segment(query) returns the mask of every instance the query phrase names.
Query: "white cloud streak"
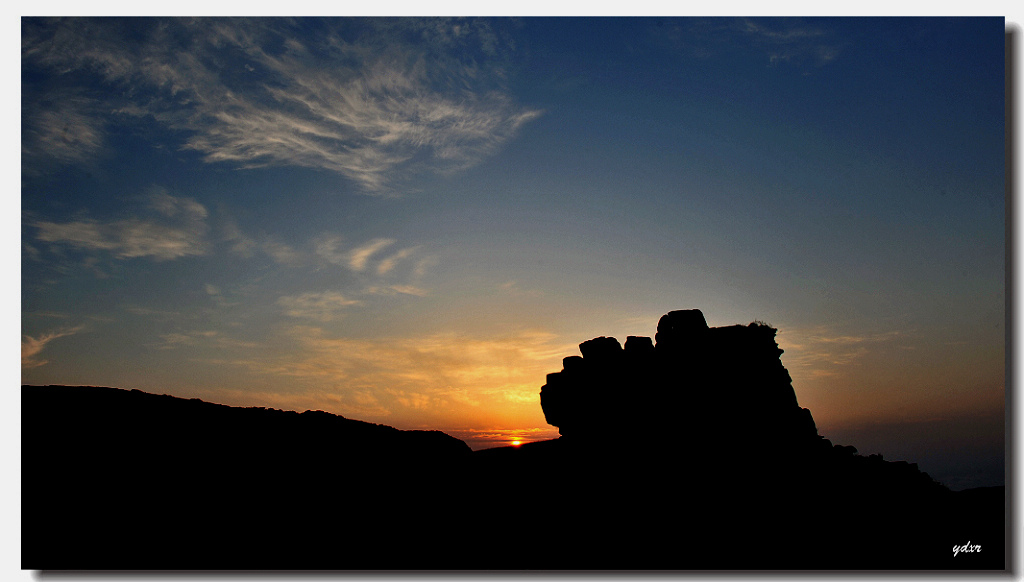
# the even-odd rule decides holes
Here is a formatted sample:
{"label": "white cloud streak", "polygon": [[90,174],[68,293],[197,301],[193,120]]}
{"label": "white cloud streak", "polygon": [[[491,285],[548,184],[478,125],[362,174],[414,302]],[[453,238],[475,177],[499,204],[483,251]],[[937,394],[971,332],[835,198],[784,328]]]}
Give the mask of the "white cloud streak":
{"label": "white cloud streak", "polygon": [[347,254],[348,266],[355,271],[362,271],[366,268],[369,258],[375,253],[395,243],[395,239],[376,238],[359,247],[355,248]]}
{"label": "white cloud streak", "polygon": [[[382,278],[392,274],[401,263],[406,262],[410,263],[407,275],[410,277],[409,288],[413,287],[438,260],[432,255],[422,256],[415,258],[422,248],[418,245],[400,249],[379,260],[374,268],[372,264],[373,257],[397,242],[396,239],[380,237],[369,240],[358,246],[346,249],[341,236],[326,234],[318,237],[313,241],[314,253],[328,263],[345,267],[357,273],[371,272]],[[386,286],[374,285],[371,289],[379,289]]]}
{"label": "white cloud streak", "polygon": [[383,276],[392,271],[399,262],[408,257],[418,250],[418,247],[410,247],[408,248],[402,249],[382,260],[377,267],[377,274]]}
{"label": "white cloud streak", "polygon": [[21,347],[21,365],[23,371],[45,365],[49,361],[36,358],[50,342],[56,339],[76,334],[82,330],[82,326],[72,328],[68,328],[48,333],[35,337],[23,336]]}
{"label": "white cloud streak", "polygon": [[256,241],[242,232],[237,223],[230,219],[227,219],[222,228],[222,240],[229,243],[231,252],[245,258],[253,258],[255,249],[259,246]]}
{"label": "white cloud streak", "polygon": [[41,221],[32,224],[38,229],[37,240],[65,245],[89,251],[107,251],[119,259],[147,257],[159,260],[168,260],[205,253],[206,209],[200,204],[188,198],[178,198],[162,193],[151,196],[151,208],[163,217],[156,219],[131,218],[110,222],[101,222],[94,220],[83,220],[64,223]]}
{"label": "white cloud streak", "polygon": [[336,265],[343,266],[347,264],[347,257],[346,253],[342,251],[343,240],[340,236],[332,235],[323,235],[314,240],[314,253],[330,263]]}
{"label": "white cloud streak", "polygon": [[214,330],[205,330],[201,331],[192,331],[183,333],[177,332],[159,335],[163,343],[156,347],[165,350],[183,347],[200,347],[204,349],[216,348],[221,349],[246,348],[257,348],[259,344],[252,342],[234,339]]}
{"label": "white cloud streak", "polygon": [[870,353],[869,346],[892,343],[907,336],[903,332],[895,331],[856,335],[837,334],[822,327],[812,330],[800,330],[780,331],[778,335],[778,344],[786,350],[782,361],[793,374],[803,373],[815,377],[834,376],[840,374],[836,367],[844,367],[857,363]]}
{"label": "white cloud streak", "polygon": [[798,21],[788,21],[783,25],[745,18],[742,22],[743,31],[756,46],[766,51],[770,65],[786,62],[802,66],[810,65],[816,67],[826,65],[837,57],[840,51],[840,44],[824,29]]}
{"label": "white cloud streak", "polygon": [[282,296],[277,302],[284,310],[285,314],[291,317],[312,319],[321,322],[331,321],[341,316],[342,311],[351,306],[360,305],[362,301],[345,298],[342,294],[335,292],[323,292],[321,293],[307,293],[291,296]]}
{"label": "white cloud streak", "polygon": [[427,290],[413,285],[394,284],[392,285],[376,285],[370,286],[364,289],[364,293],[368,295],[394,296],[395,295],[410,295],[420,297],[426,297],[429,293]]}
{"label": "white cloud streak", "polygon": [[782,19],[760,18],[694,18],[668,22],[667,26],[658,27],[651,33],[658,43],[664,43],[673,50],[703,60],[727,53],[746,59],[752,57],[762,61],[769,67],[784,65],[807,74],[836,60],[850,41],[831,29],[827,23],[820,20],[793,18]]}
{"label": "white cloud streak", "polygon": [[98,104],[93,100],[83,96],[72,94],[68,95],[55,95],[53,99],[40,103],[30,103],[23,106],[22,154],[25,159],[52,158],[61,164],[87,165],[104,147],[104,120],[95,110]]}
{"label": "white cloud streak", "polygon": [[276,240],[266,240],[261,245],[261,249],[278,264],[287,265],[294,265],[302,262],[302,255],[292,247],[286,244]]}
{"label": "white cloud streak", "polygon": [[[296,22],[277,19],[157,19],[128,26],[118,20],[71,19],[55,23],[32,19],[23,25],[23,62],[41,64],[57,71],[95,71],[107,81],[131,87],[132,100],[113,107],[124,120],[144,115],[190,135],[182,146],[200,152],[208,162],[227,162],[242,168],[269,166],[298,166],[337,172],[355,181],[366,193],[388,192],[392,184],[424,171],[445,173],[467,169],[492,153],[542,112],[516,106],[497,79],[479,60],[497,55],[500,48],[482,20],[472,27],[441,20],[397,20],[347,19]],[[128,41],[130,26],[139,27],[143,41]]]}

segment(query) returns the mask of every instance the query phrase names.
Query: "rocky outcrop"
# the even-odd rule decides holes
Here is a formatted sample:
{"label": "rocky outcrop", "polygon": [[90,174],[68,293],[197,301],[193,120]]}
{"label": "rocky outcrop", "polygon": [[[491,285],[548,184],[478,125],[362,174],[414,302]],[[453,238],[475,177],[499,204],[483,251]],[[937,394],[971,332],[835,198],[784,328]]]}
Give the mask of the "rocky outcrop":
{"label": "rocky outcrop", "polygon": [[701,310],[671,311],[660,319],[654,344],[649,337],[629,336],[623,348],[615,338],[600,337],[580,343],[581,356],[566,357],[561,371],[549,374],[539,396],[548,423],[558,427],[561,435],[581,441],[605,441],[610,426],[616,426],[617,441],[626,445],[639,440],[676,444],[699,454],[755,442],[765,452],[832,446],[819,436],[810,411],[798,405],[790,376],[780,360],[783,351],[775,342],[776,329],[762,323],[709,328]]}
{"label": "rocky outcrop", "polygon": [[[819,434],[810,411],[799,406],[773,327],[760,323],[710,328],[699,309],[669,312],[659,322],[654,343],[647,337],[628,337],[623,347],[616,338],[600,337],[580,343],[580,355],[565,357],[562,370],[548,375],[539,395],[547,422],[559,428],[561,438],[492,455],[492,468],[506,478],[525,473],[549,485],[516,511],[528,516],[530,507],[544,508],[540,516],[570,536],[596,546],[614,535],[616,556],[601,562],[609,567],[649,567],[789,569],[887,569],[1000,568],[1003,563],[1003,521],[998,505],[1000,490],[987,491],[981,514],[965,513],[966,498],[943,487],[912,463],[886,461],[879,455],[860,456],[853,446],[836,445]],[[959,537],[985,540],[992,554],[970,554],[971,564],[948,550]],[[668,539],[651,527],[660,522],[674,533]],[[576,556],[581,567],[595,566]]]}

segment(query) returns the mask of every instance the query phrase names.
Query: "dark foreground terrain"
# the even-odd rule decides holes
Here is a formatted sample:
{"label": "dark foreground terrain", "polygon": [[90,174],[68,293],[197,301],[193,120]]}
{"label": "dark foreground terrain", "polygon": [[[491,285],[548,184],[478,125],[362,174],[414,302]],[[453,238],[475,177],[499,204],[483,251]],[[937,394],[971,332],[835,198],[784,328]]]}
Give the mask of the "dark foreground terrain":
{"label": "dark foreground terrain", "polygon": [[[907,463],[891,463],[832,447],[813,465],[746,463],[743,450],[728,460],[703,458],[679,449],[676,454],[577,444],[569,438],[472,453],[464,443],[441,433],[402,431],[317,412],[298,413],[256,408],[243,409],[107,387],[23,387],[22,567],[26,569],[713,569],[1003,569],[1003,487],[952,493]],[[981,552],[951,552],[954,545],[981,545]]]}
{"label": "dark foreground terrain", "polygon": [[[1006,530],[1004,487],[952,492],[909,463],[859,455],[853,447],[835,445],[818,434],[809,411],[798,406],[774,338],[776,330],[762,324],[709,329],[698,310],[668,313],[658,325],[657,345],[649,338],[596,338],[580,345],[582,356],[566,357],[563,371],[550,374],[540,393],[545,415],[563,436],[551,441],[473,452],[461,441],[436,431],[403,431],[319,412],[241,408],[112,388],[50,386],[22,388],[22,568],[50,570],[179,569],[588,570],[1004,570]],[[610,440],[604,435],[609,426],[636,438]]]}

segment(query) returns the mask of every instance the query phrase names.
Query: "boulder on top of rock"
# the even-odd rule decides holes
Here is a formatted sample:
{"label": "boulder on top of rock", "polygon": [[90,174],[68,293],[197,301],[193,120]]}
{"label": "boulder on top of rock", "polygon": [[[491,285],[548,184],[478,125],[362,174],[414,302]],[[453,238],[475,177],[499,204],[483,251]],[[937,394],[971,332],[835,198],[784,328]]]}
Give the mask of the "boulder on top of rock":
{"label": "boulder on top of rock", "polygon": [[644,354],[649,353],[653,353],[654,349],[654,345],[650,337],[642,336],[628,336],[624,348],[627,353]]}
{"label": "boulder on top of rock", "polygon": [[602,336],[584,342],[578,345],[584,361],[592,363],[613,361],[621,355],[622,351],[622,347],[616,338]]}
{"label": "boulder on top of rock", "polygon": [[709,329],[705,318],[699,308],[690,310],[678,310],[670,312],[662,317],[659,321],[655,341],[659,345],[664,343],[669,344],[679,341],[690,341]]}
{"label": "boulder on top of rock", "polygon": [[572,372],[577,371],[583,369],[583,358],[580,356],[576,356],[574,355],[563,358],[563,369],[568,372]]}

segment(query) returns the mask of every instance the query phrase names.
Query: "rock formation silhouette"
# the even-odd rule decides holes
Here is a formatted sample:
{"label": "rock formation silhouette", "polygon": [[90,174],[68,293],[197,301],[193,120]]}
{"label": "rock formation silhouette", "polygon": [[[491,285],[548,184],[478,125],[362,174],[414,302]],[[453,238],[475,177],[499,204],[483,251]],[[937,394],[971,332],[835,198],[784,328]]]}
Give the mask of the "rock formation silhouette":
{"label": "rock formation silhouette", "polygon": [[[799,407],[789,374],[780,361],[781,351],[775,341],[776,329],[762,323],[709,328],[700,310],[685,310],[668,313],[660,319],[654,345],[649,337],[628,336],[624,349],[615,338],[599,337],[579,344],[582,356],[565,357],[562,371],[549,374],[539,396],[546,418],[565,438],[606,440],[602,437],[614,424],[619,442],[632,446],[634,440],[688,443],[708,442],[708,436],[714,435],[717,448],[730,448],[755,440],[765,452],[827,446],[818,435],[809,410]],[[730,426],[726,431],[712,423],[727,418]],[[708,446],[697,446],[696,452],[709,452]]]}
{"label": "rock formation silhouette", "polygon": [[[546,559],[570,568],[741,569],[888,569],[1003,568],[1005,536],[1003,487],[963,494],[951,492],[910,462],[886,462],[881,455],[860,456],[854,447],[835,444],[819,434],[810,411],[800,407],[775,339],[778,330],[762,322],[710,328],[699,309],[668,312],[658,323],[656,338],[629,336],[623,347],[616,338],[598,337],[579,344],[580,354],[563,358],[563,370],[549,374],[539,394],[545,417],[563,435],[554,441],[476,452],[507,480],[523,474],[552,485],[531,495],[508,515],[532,516],[601,551],[585,556],[559,551]],[[992,547],[992,553],[969,564],[949,550],[957,539],[973,537]]]}
{"label": "rock formation silhouette", "polygon": [[799,406],[772,327],[762,323],[710,328],[699,310],[665,314],[654,337],[592,338],[563,360],[563,370],[549,375],[539,394],[545,417],[562,435],[553,440],[471,452],[465,443],[437,431],[404,431],[316,411],[298,412],[226,406],[110,387],[22,387],[22,567],[26,569],[128,570],[364,570],[706,570],[1004,570],[1006,539],[1004,487],[951,492],[910,463],[860,455],[852,446],[835,445],[819,434],[810,412]]}

